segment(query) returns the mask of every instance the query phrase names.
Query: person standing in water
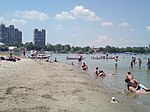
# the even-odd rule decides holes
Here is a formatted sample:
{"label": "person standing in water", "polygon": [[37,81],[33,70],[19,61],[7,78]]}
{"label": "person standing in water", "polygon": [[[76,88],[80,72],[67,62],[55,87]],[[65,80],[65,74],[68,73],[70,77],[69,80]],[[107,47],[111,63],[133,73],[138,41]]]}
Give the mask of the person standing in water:
{"label": "person standing in water", "polygon": [[118,66],[118,57],[117,55],[114,59],[115,63],[115,68],[119,67]]}
{"label": "person standing in water", "polygon": [[82,55],[80,55],[80,57],[78,59],[78,67],[80,68],[82,64]]}
{"label": "person standing in water", "polygon": [[150,59],[148,58],[147,66],[150,71]]}
{"label": "person standing in water", "polygon": [[138,59],[138,63],[139,67],[141,67],[142,61],[139,57]]}

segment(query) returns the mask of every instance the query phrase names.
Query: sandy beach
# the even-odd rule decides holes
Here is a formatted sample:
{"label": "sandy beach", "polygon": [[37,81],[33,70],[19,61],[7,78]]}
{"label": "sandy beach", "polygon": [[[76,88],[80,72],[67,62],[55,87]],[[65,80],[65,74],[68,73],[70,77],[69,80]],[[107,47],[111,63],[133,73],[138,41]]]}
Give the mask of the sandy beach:
{"label": "sandy beach", "polygon": [[[133,112],[133,109],[126,104],[123,98],[124,94],[116,91],[110,91],[110,89],[103,89],[106,87],[102,83],[95,79],[89,76],[86,72],[81,70],[74,66],[68,65],[61,63],[51,63],[40,61],[35,61],[28,59],[23,59],[20,61],[14,62],[4,61],[0,61],[0,112],[122,112]],[[112,96],[116,97],[117,103],[110,103]]]}

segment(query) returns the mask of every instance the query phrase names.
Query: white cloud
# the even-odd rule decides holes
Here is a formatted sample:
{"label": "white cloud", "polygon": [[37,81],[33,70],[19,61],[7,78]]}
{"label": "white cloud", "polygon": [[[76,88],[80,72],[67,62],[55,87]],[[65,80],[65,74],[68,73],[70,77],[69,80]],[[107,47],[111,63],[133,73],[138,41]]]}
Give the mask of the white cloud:
{"label": "white cloud", "polygon": [[99,47],[101,46],[104,47],[108,45],[112,46],[113,48],[113,46],[116,47],[120,46],[121,47],[127,47],[131,46],[136,45],[138,46],[143,44],[144,42],[145,41],[135,40],[130,39],[130,42],[128,39],[124,38],[117,38],[116,40],[116,38],[105,35],[99,35],[96,39],[95,41],[89,43],[89,45],[94,46],[92,45]]}
{"label": "white cloud", "polygon": [[113,23],[111,22],[102,22],[101,25],[105,27],[113,26]]}
{"label": "white cloud", "polygon": [[69,12],[69,11],[67,12],[63,12],[59,14],[56,14],[55,20],[56,18],[56,20],[60,20],[75,19],[75,18],[91,21],[95,21],[100,20],[100,17],[96,16],[95,12],[91,11],[88,9],[86,9],[82,6],[75,6],[75,8]]}
{"label": "white cloud", "polygon": [[118,25],[121,25],[119,26],[125,27],[129,27],[130,26],[128,22],[124,22]]}
{"label": "white cloud", "polygon": [[57,20],[61,20],[74,19],[74,17],[68,12],[63,12],[59,14],[56,14],[55,20],[56,19]]}
{"label": "white cloud", "polygon": [[150,26],[147,26],[146,28],[149,32],[150,30]]}
{"label": "white cloud", "polygon": [[10,21],[8,21],[9,24],[18,25],[22,25],[26,24],[26,21],[22,19],[13,19]]}
{"label": "white cloud", "polygon": [[21,11],[19,10],[15,12],[15,16],[23,19],[30,19],[37,20],[44,21],[50,18],[49,17],[47,14],[46,14],[42,12],[39,12],[34,10],[26,11]]}
{"label": "white cloud", "polygon": [[0,22],[6,21],[4,20],[6,19],[2,16],[0,16]]}
{"label": "white cloud", "polygon": [[85,20],[94,21],[100,20],[100,17],[96,16],[95,12],[88,10],[90,9],[86,9],[82,6],[76,6],[71,12],[75,17],[80,18]]}
{"label": "white cloud", "polygon": [[61,25],[57,25],[56,28],[58,30],[62,30],[63,28],[63,26]]}
{"label": "white cloud", "polygon": [[10,25],[14,25],[21,26],[27,23],[26,22],[26,21],[22,19],[14,19],[8,20],[4,17],[0,16],[0,22],[1,22],[7,25],[7,26]]}

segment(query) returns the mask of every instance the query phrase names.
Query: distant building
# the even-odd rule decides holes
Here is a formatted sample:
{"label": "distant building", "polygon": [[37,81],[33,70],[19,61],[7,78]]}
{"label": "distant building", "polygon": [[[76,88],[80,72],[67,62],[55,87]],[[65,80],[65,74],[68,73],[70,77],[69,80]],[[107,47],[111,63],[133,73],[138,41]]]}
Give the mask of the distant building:
{"label": "distant building", "polygon": [[34,45],[42,46],[46,45],[45,44],[46,39],[45,41],[46,36],[45,34],[46,32],[43,28],[41,31],[37,31],[39,30],[37,29],[34,30],[34,34],[33,41]]}
{"label": "distant building", "polygon": [[4,43],[6,45],[10,45],[21,44],[22,42],[22,32],[20,31],[12,25],[11,25],[8,27],[7,27],[3,24],[1,24],[0,27],[0,42]]}

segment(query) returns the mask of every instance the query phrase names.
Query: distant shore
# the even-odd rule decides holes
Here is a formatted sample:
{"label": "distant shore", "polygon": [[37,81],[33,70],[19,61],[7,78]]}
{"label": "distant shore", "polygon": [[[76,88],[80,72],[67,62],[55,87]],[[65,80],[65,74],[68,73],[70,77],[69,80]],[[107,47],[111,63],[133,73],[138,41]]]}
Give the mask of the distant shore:
{"label": "distant shore", "polygon": [[[86,72],[79,69],[74,66],[68,65],[61,63],[52,63],[44,62],[39,60],[35,61],[28,59],[22,59],[22,60],[15,62],[4,61],[0,61],[0,100],[0,111],[3,112],[134,112],[132,108],[128,106],[124,100],[123,95],[116,91],[110,91],[108,87],[106,90],[104,85],[93,78],[90,77]],[[115,96],[118,103],[111,103],[111,97]]]}

